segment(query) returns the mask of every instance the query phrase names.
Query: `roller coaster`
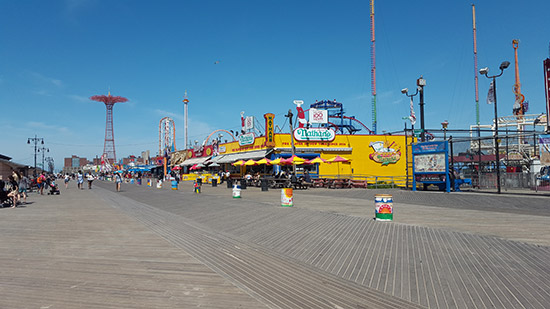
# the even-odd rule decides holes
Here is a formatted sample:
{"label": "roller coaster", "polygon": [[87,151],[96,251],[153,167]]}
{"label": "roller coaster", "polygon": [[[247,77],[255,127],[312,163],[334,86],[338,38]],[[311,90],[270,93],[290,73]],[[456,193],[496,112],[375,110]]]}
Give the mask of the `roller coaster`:
{"label": "roller coaster", "polygon": [[321,127],[330,127],[334,129],[337,134],[354,134],[364,129],[370,133],[368,134],[376,134],[366,126],[360,121],[353,116],[345,116],[345,112],[343,107],[343,103],[340,103],[335,100],[332,101],[328,100],[324,100],[320,101],[317,101],[309,106],[312,108],[323,110],[327,110],[329,119],[333,119],[336,121],[330,121],[326,124],[321,124]]}

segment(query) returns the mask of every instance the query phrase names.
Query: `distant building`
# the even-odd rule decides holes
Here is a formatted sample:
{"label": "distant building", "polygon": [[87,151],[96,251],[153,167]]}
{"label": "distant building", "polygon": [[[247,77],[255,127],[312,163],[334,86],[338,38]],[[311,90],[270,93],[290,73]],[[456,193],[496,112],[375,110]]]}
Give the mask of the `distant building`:
{"label": "distant building", "polygon": [[131,156],[122,159],[122,165],[125,166],[130,165],[128,164],[132,163],[136,165],[144,165],[146,164],[146,160],[145,159],[141,157],[137,157],[133,155],[129,155]]}
{"label": "distant building", "polygon": [[87,164],[88,164],[88,160],[86,158],[82,158],[75,155],[73,155],[69,158],[64,158],[64,162],[63,173],[72,173],[76,172]]}

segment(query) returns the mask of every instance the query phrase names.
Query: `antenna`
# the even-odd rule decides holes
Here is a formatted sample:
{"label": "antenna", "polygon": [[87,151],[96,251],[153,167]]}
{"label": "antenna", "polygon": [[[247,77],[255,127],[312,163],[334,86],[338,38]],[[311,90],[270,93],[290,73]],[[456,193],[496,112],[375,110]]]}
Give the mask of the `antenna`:
{"label": "antenna", "polygon": [[377,134],[377,119],[376,96],[376,72],[375,49],[375,30],[374,7],[374,0],[371,0],[370,3],[371,11],[370,15],[371,29],[371,80],[372,102],[372,128],[375,134]]}

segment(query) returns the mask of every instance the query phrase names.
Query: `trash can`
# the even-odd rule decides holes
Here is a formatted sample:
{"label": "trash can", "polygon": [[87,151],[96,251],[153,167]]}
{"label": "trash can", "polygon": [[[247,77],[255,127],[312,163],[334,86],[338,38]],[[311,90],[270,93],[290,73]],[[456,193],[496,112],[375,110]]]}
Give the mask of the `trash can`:
{"label": "trash can", "polygon": [[227,188],[231,189],[232,187],[233,189],[233,183],[232,179],[228,178],[226,182],[227,184]]}
{"label": "trash can", "polygon": [[291,188],[283,188],[281,191],[281,206],[286,207],[293,207],[293,189]]}
{"label": "trash can", "polygon": [[178,182],[176,180],[172,180],[171,183],[171,189],[174,190],[178,190]]}
{"label": "trash can", "polygon": [[242,190],[245,190],[247,187],[246,181],[245,179],[241,179],[240,182],[241,185],[240,186]]}
{"label": "trash can", "polygon": [[232,190],[232,194],[233,198],[241,198],[241,187],[239,185],[235,185]]}
{"label": "trash can", "polygon": [[268,180],[264,178],[262,178],[261,181],[261,191],[268,191]]}
{"label": "trash can", "polygon": [[217,187],[217,179],[216,178],[212,178],[212,187]]}
{"label": "trash can", "polygon": [[380,221],[393,221],[393,202],[392,195],[386,194],[376,194],[375,197],[375,220]]}
{"label": "trash can", "polygon": [[196,179],[198,184],[201,185],[202,185],[202,177],[201,179],[200,177]]}

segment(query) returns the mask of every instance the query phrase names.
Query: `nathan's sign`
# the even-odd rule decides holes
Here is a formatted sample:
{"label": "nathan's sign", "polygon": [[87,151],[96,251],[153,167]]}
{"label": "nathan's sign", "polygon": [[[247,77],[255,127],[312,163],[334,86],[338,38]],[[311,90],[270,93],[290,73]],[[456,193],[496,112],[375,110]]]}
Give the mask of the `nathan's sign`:
{"label": "nathan's sign", "polygon": [[334,140],[336,134],[332,129],[320,128],[299,128],[295,129],[293,133],[295,140],[300,141],[324,141],[329,142]]}
{"label": "nathan's sign", "polygon": [[239,136],[239,145],[242,146],[250,145],[254,144],[255,139],[255,135],[252,133],[247,133]]}
{"label": "nathan's sign", "polygon": [[274,138],[275,134],[274,127],[274,119],[275,115],[271,113],[266,113],[265,115],[264,113],[265,123],[265,135],[266,139],[265,144],[266,147],[275,147],[276,143]]}

